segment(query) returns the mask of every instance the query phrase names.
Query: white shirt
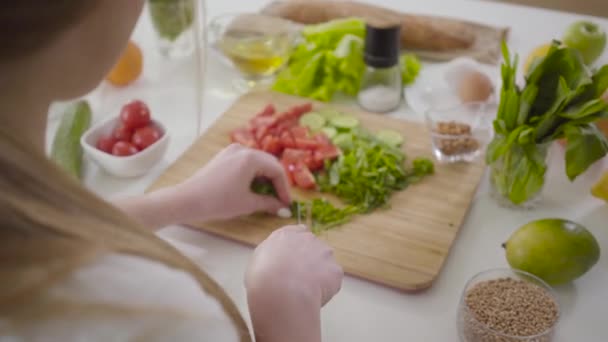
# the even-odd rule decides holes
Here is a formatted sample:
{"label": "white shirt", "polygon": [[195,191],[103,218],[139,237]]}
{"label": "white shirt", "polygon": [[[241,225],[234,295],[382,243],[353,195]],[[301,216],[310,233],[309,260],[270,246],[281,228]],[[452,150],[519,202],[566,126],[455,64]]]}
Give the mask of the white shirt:
{"label": "white shirt", "polygon": [[0,331],[9,331],[10,335],[5,334],[0,336],[0,342],[43,341],[109,342],[128,341],[207,341],[238,342],[238,335],[228,316],[224,312],[217,300],[204,292],[190,275],[155,262],[135,256],[113,254],[102,257],[93,264],[74,273],[65,281],[49,290],[52,298],[72,301],[116,305],[131,312],[126,314],[98,310],[90,314],[67,314]]}

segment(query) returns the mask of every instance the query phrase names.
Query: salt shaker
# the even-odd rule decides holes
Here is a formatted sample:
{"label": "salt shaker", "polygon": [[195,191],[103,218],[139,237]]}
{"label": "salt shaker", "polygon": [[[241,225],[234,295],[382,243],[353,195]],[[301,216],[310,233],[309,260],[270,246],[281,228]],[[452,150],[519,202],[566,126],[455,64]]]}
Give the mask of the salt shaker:
{"label": "salt shaker", "polygon": [[399,63],[399,54],[400,48],[399,44],[400,26],[390,26],[386,27],[374,26],[366,24],[366,32],[364,58],[366,66],[358,96],[359,105],[368,111],[377,112],[387,112],[396,109],[400,104],[402,93],[402,84]]}

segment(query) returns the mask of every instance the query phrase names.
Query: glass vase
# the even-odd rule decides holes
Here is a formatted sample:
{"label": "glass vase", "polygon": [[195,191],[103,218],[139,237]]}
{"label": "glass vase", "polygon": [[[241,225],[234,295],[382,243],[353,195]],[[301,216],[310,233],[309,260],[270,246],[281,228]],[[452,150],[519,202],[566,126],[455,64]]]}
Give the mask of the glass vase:
{"label": "glass vase", "polygon": [[164,57],[173,58],[187,57],[192,55],[196,47],[196,32],[195,34],[197,16],[205,11],[200,11],[197,7],[204,5],[204,2],[200,3],[199,0],[148,0],[148,12],[154,29],[157,35],[157,44],[160,52]]}
{"label": "glass vase", "polygon": [[523,146],[518,144],[514,144],[493,162],[489,164],[490,179],[490,192],[492,197],[503,207],[528,210],[536,207],[542,199],[542,194],[545,184],[548,155],[550,143],[533,145],[535,144]]}

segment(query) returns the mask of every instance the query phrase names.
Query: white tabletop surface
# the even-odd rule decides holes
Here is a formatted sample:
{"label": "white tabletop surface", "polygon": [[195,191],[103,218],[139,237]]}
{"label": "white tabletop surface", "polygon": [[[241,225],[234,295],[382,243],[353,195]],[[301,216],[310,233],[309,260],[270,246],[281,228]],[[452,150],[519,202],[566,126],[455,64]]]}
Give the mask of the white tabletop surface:
{"label": "white tabletop surface", "polygon": [[[439,277],[429,290],[414,294],[404,293],[349,277],[345,279],[342,290],[322,311],[324,341],[432,341],[443,342],[458,341],[456,330],[456,309],[465,282],[476,273],[491,268],[508,266],[500,245],[517,227],[534,219],[552,217],[568,218],[586,225],[597,238],[601,246],[608,250],[608,206],[590,196],[589,189],[602,170],[608,168],[608,160],[601,161],[573,184],[564,175],[563,154],[556,148],[551,163],[543,203],[539,208],[528,212],[514,211],[498,207],[488,194],[487,177],[483,180],[465,222]],[[160,72],[156,64],[154,38],[145,12],[132,38],[144,49],[146,68],[142,79],[130,87],[118,90],[103,84],[89,96],[95,111],[95,121],[105,116],[118,105],[133,97],[143,97],[153,105],[153,114],[168,124],[172,139],[170,148],[163,162],[143,177],[128,180],[113,178],[89,162],[85,180],[88,187],[105,197],[140,193],[174,160],[186,149],[196,136],[195,65],[191,60],[165,64]],[[525,56],[533,47],[560,37],[567,25],[583,16],[482,1],[444,0],[422,1],[378,0],[374,3],[404,11],[457,17],[494,25],[511,27],[509,45],[513,51]],[[608,255],[603,253],[599,262],[589,273],[572,284],[558,289],[562,314],[556,341],[578,341],[591,342],[608,340],[608,326],[605,322],[608,315]],[[246,316],[246,303],[242,277],[252,249],[214,236],[180,227],[168,227],[159,234],[174,243],[185,253],[200,262],[228,291]],[[203,126],[207,127],[238,97],[229,84],[234,74],[211,56],[207,60],[202,116]],[[208,16],[235,11],[255,11],[265,4],[265,0],[208,0]],[[405,105],[390,115],[406,119],[420,120],[419,115]],[[50,113],[49,140],[55,127],[57,112],[62,106],[57,104]],[[591,18],[600,24],[608,31],[608,19]],[[608,53],[600,61],[608,63]]]}

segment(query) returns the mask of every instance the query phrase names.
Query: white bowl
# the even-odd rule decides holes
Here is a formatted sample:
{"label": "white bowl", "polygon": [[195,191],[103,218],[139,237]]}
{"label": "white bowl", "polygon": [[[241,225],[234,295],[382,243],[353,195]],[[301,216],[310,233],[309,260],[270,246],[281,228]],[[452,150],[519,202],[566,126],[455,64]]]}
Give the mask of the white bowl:
{"label": "white bowl", "polygon": [[167,149],[169,141],[169,135],[164,125],[156,120],[151,121],[162,131],[162,137],[152,145],[134,155],[128,156],[115,156],[107,153],[96,148],[96,143],[100,137],[110,135],[119,122],[120,118],[116,116],[100,122],[96,124],[84,133],[81,139],[81,144],[84,150],[85,154],[98,164],[102,169],[115,176],[123,178],[127,178],[140,176],[146,173],[161,161]]}

